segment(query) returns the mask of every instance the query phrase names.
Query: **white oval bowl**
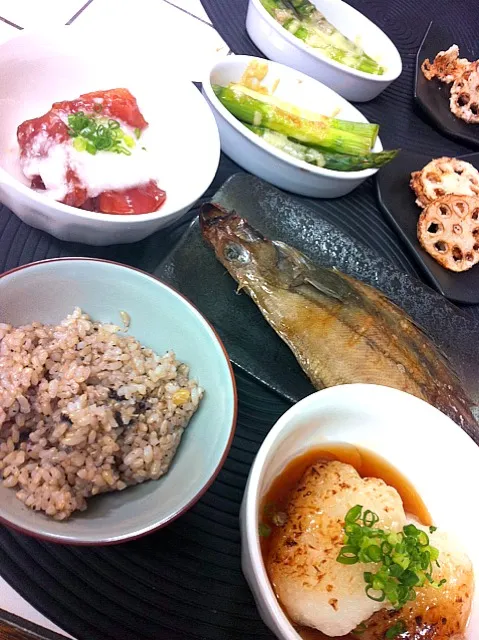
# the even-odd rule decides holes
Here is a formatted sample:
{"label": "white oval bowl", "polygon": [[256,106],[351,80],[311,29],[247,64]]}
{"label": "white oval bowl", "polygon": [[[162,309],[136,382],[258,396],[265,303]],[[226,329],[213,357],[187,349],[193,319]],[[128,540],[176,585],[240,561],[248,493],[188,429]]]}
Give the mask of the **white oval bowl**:
{"label": "white oval bowl", "polygon": [[[63,27],[50,32],[22,34],[0,46],[0,200],[28,225],[43,230],[62,240],[97,245],[136,242],[181,218],[203,194],[213,180],[219,163],[220,149],[218,131],[213,117],[201,94],[191,82],[175,78],[169,61],[156,60],[154,74],[145,70],[140,49],[120,48],[103,50],[101,41],[92,47],[88,45],[88,36],[84,31]],[[31,189],[20,168],[16,129],[24,120],[42,115],[57,101],[77,98],[81,93],[118,87],[127,87],[137,99],[139,107],[150,125],[146,135],[159,156],[159,185],[167,192],[167,199],[159,211],[140,215],[112,215],[87,212],[55,201]]]}
{"label": "white oval bowl", "polygon": [[[332,198],[345,195],[357,187],[369,177],[376,173],[379,169],[369,169],[357,171],[337,171],[318,167],[296,159],[266,142],[247,128],[222,105],[212,89],[212,84],[227,85],[232,82],[238,82],[249,63],[258,59],[248,56],[231,56],[215,65],[203,83],[203,92],[214,114],[220,134],[222,150],[239,165],[248,171],[278,187],[300,195],[322,198]],[[323,84],[302,73],[281,64],[268,61],[269,69],[265,82],[272,86],[276,78],[280,81],[273,95],[289,103],[318,112],[328,115],[335,113],[338,118],[359,122],[369,122],[353,105]],[[379,137],[372,150],[379,151],[383,149]]]}
{"label": "white oval bowl", "polygon": [[122,326],[120,311],[127,312],[131,320],[128,334],[160,355],[173,348],[178,360],[189,365],[191,378],[196,378],[205,390],[205,395],[184,434],[168,471],[163,477],[89,499],[86,512],[75,512],[67,521],[58,521],[26,507],[15,495],[15,490],[0,485],[0,522],[36,537],[64,544],[99,545],[118,543],[142,536],[166,525],[187,511],[210,486],[226,458],[233,439],[237,407],[235,380],[228,356],[217,334],[198,310],[184,297],[166,284],[152,276],[136,269],[108,261],[85,258],[65,258],[32,263],[0,275],[0,322],[19,326],[36,320],[46,324],[57,324],[78,306],[96,321]]}
{"label": "white oval bowl", "polygon": [[319,50],[308,46],[284,28],[268,13],[259,0],[249,0],[246,22],[246,29],[253,42],[269,59],[286,64],[321,81],[349,100],[362,102],[373,99],[388,87],[402,73],[402,63],[400,55],[394,44],[382,30],[357,10],[340,0],[313,0],[314,4],[336,28],[351,40],[360,42],[367,53],[385,67],[385,73],[381,76],[367,73],[354,69],[330,59]]}
{"label": "white oval bowl", "polygon": [[[261,553],[258,529],[261,500],[275,479],[290,461],[308,450],[326,443],[346,443],[370,450],[384,458],[411,482],[425,503],[436,525],[451,533],[463,546],[472,561],[477,582],[479,574],[479,546],[477,542],[479,515],[471,489],[479,485],[479,449],[469,436],[449,418],[427,403],[401,391],[377,385],[353,384],[333,387],[312,394],[289,409],[272,428],[259,450],[250,472],[241,508],[240,519],[242,550],[242,568],[254,596],[260,614],[267,626],[282,640],[301,640],[280,606],[266,572]],[[466,636],[467,640],[475,640],[479,635],[479,590],[476,589],[471,618]]]}

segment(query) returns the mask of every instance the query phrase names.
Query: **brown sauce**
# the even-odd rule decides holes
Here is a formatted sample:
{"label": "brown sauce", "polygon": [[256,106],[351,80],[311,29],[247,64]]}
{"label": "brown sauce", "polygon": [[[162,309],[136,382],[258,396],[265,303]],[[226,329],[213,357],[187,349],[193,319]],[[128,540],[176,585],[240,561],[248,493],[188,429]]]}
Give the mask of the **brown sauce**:
{"label": "brown sauce", "polygon": [[[268,518],[263,516],[266,505],[274,504],[276,511],[285,511],[292,491],[308,467],[312,466],[321,460],[335,460],[349,464],[355,468],[361,477],[378,477],[397,490],[403,502],[406,513],[411,515],[424,525],[429,527],[433,522],[426,506],[412,484],[396,469],[384,459],[371,451],[350,445],[332,443],[309,450],[291,461],[274,481],[262,501],[261,506],[260,521],[274,527],[273,523]],[[303,640],[357,640],[359,636],[350,634],[336,639],[310,628],[293,625]],[[264,562],[266,567],[271,543],[273,536],[261,537],[261,548]]]}

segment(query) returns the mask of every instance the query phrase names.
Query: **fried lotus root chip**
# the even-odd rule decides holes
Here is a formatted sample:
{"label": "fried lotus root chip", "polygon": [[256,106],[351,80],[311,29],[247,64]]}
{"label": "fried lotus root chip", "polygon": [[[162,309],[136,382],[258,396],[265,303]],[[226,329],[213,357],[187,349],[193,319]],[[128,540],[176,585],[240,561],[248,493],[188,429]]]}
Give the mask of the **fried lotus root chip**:
{"label": "fried lotus root chip", "polygon": [[479,171],[470,163],[450,157],[441,157],[430,162],[420,171],[412,172],[410,185],[417,197],[416,202],[422,209],[438,198],[451,194],[472,196],[479,195]]}
{"label": "fried lotus root chip", "polygon": [[479,198],[470,196],[449,195],[438,199],[427,206],[419,217],[417,232],[421,246],[442,266],[449,270],[456,272],[466,271],[479,262]]}
{"label": "fried lotus root chip", "polygon": [[459,50],[458,46],[454,44],[446,51],[440,51],[436,56],[432,64],[429,59],[425,59],[421,67],[423,73],[427,80],[431,80],[437,77],[440,81],[448,84],[454,82],[466,69],[471,63],[465,58],[459,58]]}
{"label": "fried lotus root chip", "polygon": [[470,65],[452,85],[450,97],[450,110],[454,115],[468,123],[475,124],[479,123],[479,60]]}

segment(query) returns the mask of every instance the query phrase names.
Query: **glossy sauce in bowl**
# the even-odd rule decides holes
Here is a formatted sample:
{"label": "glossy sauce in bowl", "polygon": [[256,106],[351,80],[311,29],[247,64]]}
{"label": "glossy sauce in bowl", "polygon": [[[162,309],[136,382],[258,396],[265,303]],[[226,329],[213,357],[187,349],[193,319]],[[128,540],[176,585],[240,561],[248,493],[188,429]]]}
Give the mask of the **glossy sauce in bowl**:
{"label": "glossy sauce in bowl", "polygon": [[[291,493],[308,467],[312,466],[322,460],[334,460],[349,464],[354,467],[361,477],[372,477],[379,478],[397,490],[403,502],[405,512],[419,521],[423,525],[428,526],[432,525],[432,519],[425,503],[408,479],[383,458],[369,450],[350,445],[331,443],[323,446],[312,448],[293,459],[273,482],[262,500],[259,521],[271,528],[271,534],[260,538],[264,566],[268,569],[268,558],[277,527],[272,520],[272,505],[276,513],[286,511]],[[291,621],[292,625],[303,640],[331,640],[331,636],[326,635],[319,631],[311,628],[297,625]],[[358,634],[349,634],[336,640],[353,640],[358,638]]]}

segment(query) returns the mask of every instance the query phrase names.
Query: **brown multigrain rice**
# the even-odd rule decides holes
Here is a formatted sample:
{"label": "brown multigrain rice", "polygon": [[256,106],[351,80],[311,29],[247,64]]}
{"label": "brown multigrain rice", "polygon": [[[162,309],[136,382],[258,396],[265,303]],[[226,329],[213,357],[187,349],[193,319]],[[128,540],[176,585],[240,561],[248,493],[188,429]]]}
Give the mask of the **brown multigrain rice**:
{"label": "brown multigrain rice", "polygon": [[86,498],[100,493],[118,490],[151,479],[157,479],[168,471],[186,425],[199,405],[203,392],[196,381],[188,379],[188,366],[177,361],[172,351],[160,357],[132,337],[121,335],[119,326],[94,322],[78,308],[57,326],[43,325],[37,322],[17,328],[0,322],[0,475],[5,486],[15,488],[17,497],[28,507],[42,511],[58,520],[66,519],[76,510],[86,510]]}

